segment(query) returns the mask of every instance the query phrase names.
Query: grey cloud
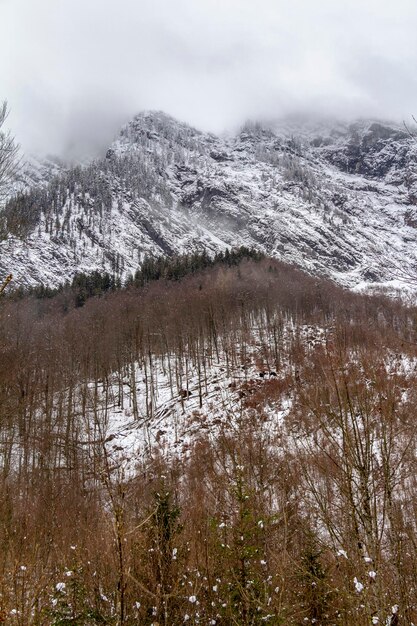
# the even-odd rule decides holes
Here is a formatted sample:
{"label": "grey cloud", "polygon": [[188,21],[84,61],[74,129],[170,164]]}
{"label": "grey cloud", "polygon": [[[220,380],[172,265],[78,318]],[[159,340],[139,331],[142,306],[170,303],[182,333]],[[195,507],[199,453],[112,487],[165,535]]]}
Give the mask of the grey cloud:
{"label": "grey cloud", "polygon": [[344,3],[325,0],[118,0],[0,0],[0,97],[8,97],[12,111],[9,123],[25,149],[75,155],[103,149],[117,132],[120,125],[141,109],[160,109],[202,128],[218,132],[237,125],[249,118],[275,117],[293,112],[312,111],[341,117],[374,116],[397,119],[410,117],[417,109],[417,87],[416,83],[417,49],[415,34],[417,23],[417,4],[412,0],[389,2],[354,0]]}

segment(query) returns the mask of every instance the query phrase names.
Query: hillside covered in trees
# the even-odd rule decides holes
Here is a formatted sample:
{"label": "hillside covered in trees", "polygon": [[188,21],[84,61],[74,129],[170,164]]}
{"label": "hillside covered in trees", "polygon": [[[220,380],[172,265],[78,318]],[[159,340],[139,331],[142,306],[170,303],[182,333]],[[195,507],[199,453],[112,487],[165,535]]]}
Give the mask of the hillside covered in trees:
{"label": "hillside covered in trees", "polygon": [[56,288],[61,282],[71,282],[78,273],[106,272],[124,282],[148,256],[191,254],[197,247],[212,255],[232,246],[255,247],[265,254],[306,269],[309,273],[327,276],[345,287],[359,287],[375,283],[393,287],[411,282],[400,270],[417,266],[416,200],[417,196],[417,146],[414,138],[399,125],[366,120],[349,124],[327,121],[308,123],[285,120],[274,123],[246,123],[234,134],[217,136],[192,127],[160,111],[146,111],[136,115],[120,129],[118,137],[95,159],[71,166],[48,160],[26,162],[13,194],[0,210],[0,274],[13,270],[20,286]]}
{"label": "hillside covered in trees", "polygon": [[[177,258],[172,264],[150,259],[124,289],[105,283],[77,303],[70,286],[51,294],[25,293],[0,299],[0,622],[21,626],[165,625],[303,625],[410,624],[417,621],[416,435],[417,311],[393,300],[355,294],[276,261],[249,252],[230,261]],[[78,278],[83,290],[92,277]]]}

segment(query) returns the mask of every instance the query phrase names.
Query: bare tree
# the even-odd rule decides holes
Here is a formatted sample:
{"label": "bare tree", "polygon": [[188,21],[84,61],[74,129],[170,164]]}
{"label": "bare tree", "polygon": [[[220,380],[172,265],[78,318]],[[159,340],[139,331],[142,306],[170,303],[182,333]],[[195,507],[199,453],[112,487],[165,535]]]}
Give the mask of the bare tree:
{"label": "bare tree", "polygon": [[[13,178],[17,171],[19,163],[18,157],[19,147],[10,131],[5,130],[4,126],[8,116],[9,111],[6,99],[0,106],[0,203],[6,197],[10,180]],[[4,290],[12,279],[12,274],[9,274],[6,279],[0,282],[0,295]]]}
{"label": "bare tree", "polygon": [[10,180],[17,171],[19,146],[16,142],[14,137],[9,131],[5,129],[5,125],[9,112],[7,101],[3,101],[0,105],[0,200],[5,196]]}

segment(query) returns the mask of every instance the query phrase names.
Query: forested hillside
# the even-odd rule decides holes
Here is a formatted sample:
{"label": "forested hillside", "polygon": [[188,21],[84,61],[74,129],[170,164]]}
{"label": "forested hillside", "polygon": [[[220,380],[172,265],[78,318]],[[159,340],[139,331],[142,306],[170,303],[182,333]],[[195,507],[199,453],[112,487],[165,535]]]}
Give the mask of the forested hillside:
{"label": "forested hillside", "polygon": [[409,624],[417,622],[416,434],[417,311],[391,299],[358,295],[269,258],[247,254],[241,259],[192,266],[178,256],[176,273],[151,260],[125,289],[115,283],[77,302],[69,286],[54,293],[24,293],[0,299],[0,623],[23,626],[162,625],[322,625]]}
{"label": "forested hillside", "polygon": [[149,256],[191,254],[198,248],[212,255],[232,246],[254,247],[268,255],[302,267],[311,274],[327,276],[344,286],[362,288],[376,283],[391,288],[413,284],[410,274],[416,274],[417,260],[416,202],[417,194],[417,145],[413,137],[398,125],[367,120],[350,124],[327,122],[307,124],[284,121],[280,123],[246,124],[237,132],[224,137],[202,132],[159,111],[141,112],[122,128],[118,137],[100,157],[71,167],[52,160],[37,162],[32,159],[24,168],[14,194],[0,211],[0,274],[14,271],[19,285],[56,288],[59,283],[72,280],[77,273],[108,272],[123,282]]}

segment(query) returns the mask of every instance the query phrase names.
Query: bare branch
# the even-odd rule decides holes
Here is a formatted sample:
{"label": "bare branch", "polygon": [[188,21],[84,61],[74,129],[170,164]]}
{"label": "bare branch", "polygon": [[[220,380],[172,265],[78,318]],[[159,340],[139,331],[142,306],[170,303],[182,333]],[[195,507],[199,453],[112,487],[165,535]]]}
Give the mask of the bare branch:
{"label": "bare branch", "polygon": [[11,280],[12,280],[13,276],[12,274],[9,274],[0,286],[0,296]]}
{"label": "bare branch", "polygon": [[5,130],[4,126],[9,114],[7,100],[0,104],[0,200],[6,195],[10,181],[12,180],[18,171],[19,163],[18,155],[19,151],[19,147],[10,131]]}

